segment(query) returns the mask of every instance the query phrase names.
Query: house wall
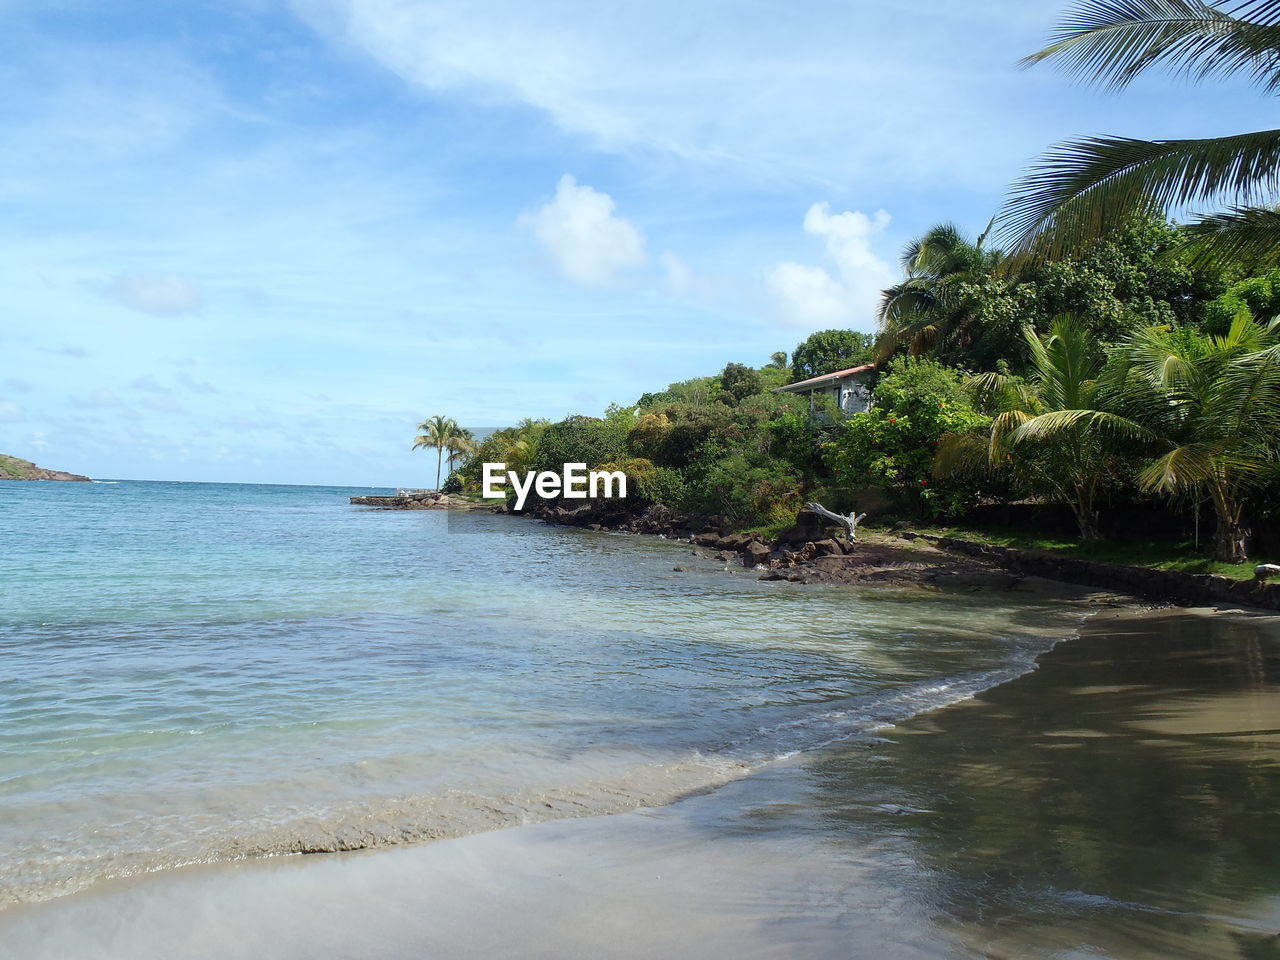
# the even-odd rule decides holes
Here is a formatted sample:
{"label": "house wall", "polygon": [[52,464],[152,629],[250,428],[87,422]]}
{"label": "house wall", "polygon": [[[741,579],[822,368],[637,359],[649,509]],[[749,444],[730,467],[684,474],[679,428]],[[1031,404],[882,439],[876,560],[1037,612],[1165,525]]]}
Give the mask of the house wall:
{"label": "house wall", "polygon": [[839,391],[838,403],[843,412],[848,415],[864,412],[871,408],[872,394],[869,386],[863,379],[851,378],[842,382]]}

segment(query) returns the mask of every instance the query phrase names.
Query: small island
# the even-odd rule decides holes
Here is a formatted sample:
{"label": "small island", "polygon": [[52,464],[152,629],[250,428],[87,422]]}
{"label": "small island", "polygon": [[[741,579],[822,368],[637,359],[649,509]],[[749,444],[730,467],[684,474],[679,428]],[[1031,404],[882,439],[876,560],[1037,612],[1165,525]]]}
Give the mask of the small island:
{"label": "small island", "polygon": [[63,481],[92,482],[90,477],[39,467],[33,462],[9,455],[0,454],[0,480],[37,481]]}

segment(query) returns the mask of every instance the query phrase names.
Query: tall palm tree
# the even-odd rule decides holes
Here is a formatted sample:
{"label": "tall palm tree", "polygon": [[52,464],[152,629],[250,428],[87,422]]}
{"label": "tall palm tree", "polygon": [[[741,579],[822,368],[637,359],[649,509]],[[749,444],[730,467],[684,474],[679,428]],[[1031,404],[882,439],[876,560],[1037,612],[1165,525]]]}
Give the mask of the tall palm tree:
{"label": "tall palm tree", "polygon": [[440,476],[445,450],[455,441],[461,432],[461,428],[453,418],[436,415],[423,420],[416,428],[421,433],[415,438],[412,449],[433,448],[437,451],[437,474],[436,489],[440,489]]}
{"label": "tall palm tree", "polygon": [[879,331],[876,347],[877,360],[882,361],[903,347],[913,356],[937,352],[947,346],[965,346],[976,335],[973,327],[976,285],[991,277],[1001,260],[1000,252],[985,249],[986,232],[975,242],[968,239],[954,224],[942,222],[906,246],[901,258],[905,279],[884,291],[877,316]]}
{"label": "tall palm tree", "polygon": [[1277,460],[1277,436],[1280,432],[1280,321],[1265,325],[1242,315],[1224,336],[1208,336],[1198,331],[1153,327],[1135,336],[1127,352],[1130,402],[1135,414],[1161,434],[1167,451],[1150,462],[1138,477],[1142,488],[1176,498],[1209,498],[1217,516],[1214,558],[1235,564],[1247,560],[1249,533],[1244,520],[1245,495],[1273,478]]}
{"label": "tall palm tree", "polygon": [[945,437],[936,459],[936,470],[941,475],[983,467],[986,471],[1011,474],[1016,486],[1065,503],[1071,508],[1083,541],[1101,540],[1098,504],[1106,488],[1118,477],[1122,456],[1120,440],[1153,441],[1156,436],[1144,426],[1117,413],[1112,402],[1112,385],[1089,332],[1070,317],[1060,317],[1043,338],[1028,326],[1022,331],[1032,362],[1026,380],[992,372],[971,379],[969,386],[993,418],[989,428],[979,435]]}
{"label": "tall palm tree", "polygon": [[[1266,130],[1221,137],[1149,141],[1115,136],[1083,138],[1064,142],[1042,157],[1015,187],[1001,217],[1013,251],[1057,257],[1111,231],[1145,209],[1183,208],[1196,203],[1226,203],[1226,209],[1191,226],[1191,247],[1204,259],[1270,266],[1280,262],[1280,211],[1275,207],[1280,168],[1280,130]],[[1280,0],[1246,0],[1227,10],[1199,0],[1081,0],[1063,20],[1050,45],[1022,61],[1024,66],[1055,59],[1072,73],[1114,88],[1122,88],[1144,70],[1161,65],[1196,80],[1243,73],[1269,94],[1280,94]]]}

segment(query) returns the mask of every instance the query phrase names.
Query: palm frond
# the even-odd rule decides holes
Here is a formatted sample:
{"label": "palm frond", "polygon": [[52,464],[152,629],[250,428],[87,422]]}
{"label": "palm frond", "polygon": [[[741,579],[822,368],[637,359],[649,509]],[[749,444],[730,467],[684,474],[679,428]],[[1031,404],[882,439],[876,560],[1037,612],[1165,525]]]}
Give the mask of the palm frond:
{"label": "palm frond", "polygon": [[1235,206],[1221,213],[1203,217],[1184,229],[1188,239],[1181,249],[1194,265],[1205,267],[1240,266],[1253,274],[1280,266],[1280,208],[1269,206]]}
{"label": "palm frond", "polygon": [[1139,212],[1177,207],[1217,198],[1227,198],[1246,205],[1273,196],[1280,178],[1280,129],[1217,138],[1150,141],[1116,137],[1095,137],[1069,141],[1050,151],[1016,184],[1001,213],[1002,231],[1014,251],[1032,251],[1044,258],[1055,258],[1119,227]]}
{"label": "palm frond", "polygon": [[1047,439],[1065,433],[1075,432],[1083,428],[1124,439],[1154,442],[1159,441],[1159,436],[1146,427],[1125,417],[1103,411],[1074,409],[1070,410],[1054,410],[1029,419],[1016,430],[1010,439],[1015,444],[1033,440]]}
{"label": "palm frond", "polygon": [[1048,47],[1020,61],[1023,67],[1049,60],[1058,61],[1070,72],[1114,88],[1124,87],[1143,71],[1160,64],[1196,80],[1245,73],[1270,93],[1280,90],[1280,4],[1272,0],[1257,0],[1241,4],[1229,12],[1197,0],[1083,0],[1067,16]]}

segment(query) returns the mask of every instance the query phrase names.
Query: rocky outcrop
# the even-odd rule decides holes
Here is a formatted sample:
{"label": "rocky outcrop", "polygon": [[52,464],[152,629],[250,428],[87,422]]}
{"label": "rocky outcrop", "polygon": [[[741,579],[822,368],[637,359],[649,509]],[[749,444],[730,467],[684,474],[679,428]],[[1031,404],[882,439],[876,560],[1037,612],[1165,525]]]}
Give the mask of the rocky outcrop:
{"label": "rocky outcrop", "polygon": [[7,455],[0,455],[0,480],[91,482],[91,478],[62,471],[52,470],[40,467],[30,461]]}
{"label": "rocky outcrop", "polygon": [[489,512],[505,512],[504,505],[483,501],[471,501],[452,495],[432,491],[405,495],[385,496],[358,496],[350,498],[350,503],[382,510],[455,510]]}

